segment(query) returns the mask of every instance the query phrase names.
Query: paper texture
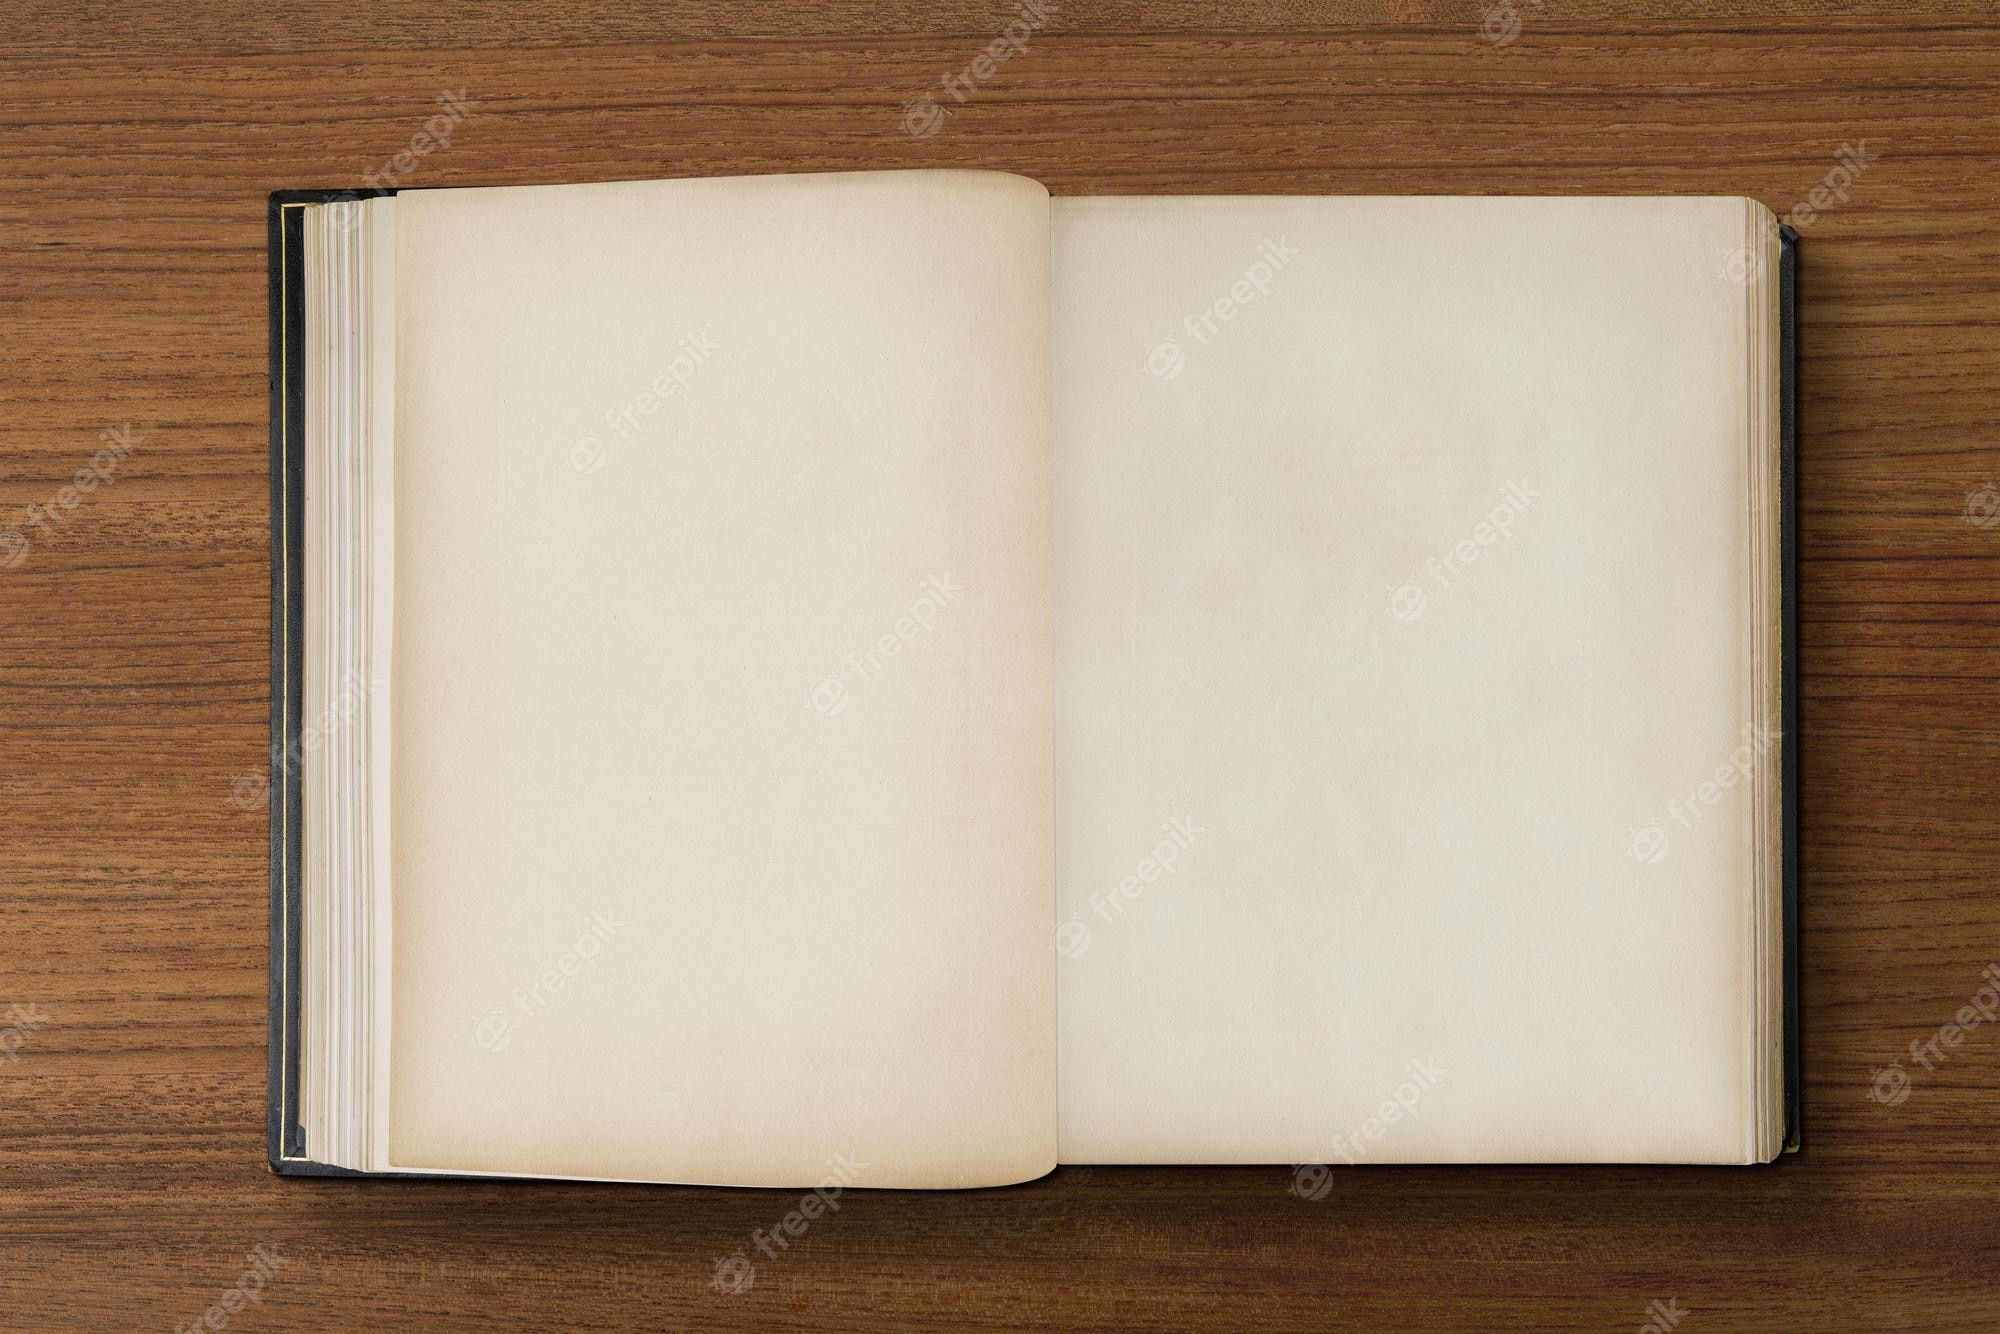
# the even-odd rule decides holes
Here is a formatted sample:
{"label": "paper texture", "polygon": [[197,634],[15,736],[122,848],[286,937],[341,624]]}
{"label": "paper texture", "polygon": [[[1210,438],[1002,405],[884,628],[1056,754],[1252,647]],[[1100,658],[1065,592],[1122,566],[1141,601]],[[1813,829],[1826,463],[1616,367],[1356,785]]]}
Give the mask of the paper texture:
{"label": "paper texture", "polygon": [[1049,372],[1049,219],[1042,187],[1000,174],[896,173],[405,193],[396,200],[397,286],[393,1163],[397,1167],[772,1185],[972,1186],[1039,1176],[1055,1163]]}
{"label": "paper texture", "polygon": [[1763,762],[1753,737],[1751,524],[1743,200],[1197,199],[1056,200],[1055,359],[1061,1156],[1065,1162],[1744,1161],[1753,1156],[1751,768]]}

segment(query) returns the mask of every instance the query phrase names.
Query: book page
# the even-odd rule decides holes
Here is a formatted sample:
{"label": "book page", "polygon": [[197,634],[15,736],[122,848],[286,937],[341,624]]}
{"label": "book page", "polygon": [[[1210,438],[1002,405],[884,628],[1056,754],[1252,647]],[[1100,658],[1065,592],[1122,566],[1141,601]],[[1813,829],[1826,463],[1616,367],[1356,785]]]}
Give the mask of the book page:
{"label": "book page", "polygon": [[1760,206],[1738,199],[1154,199],[1055,201],[1060,1148],[1064,1162],[1747,1161],[1755,1155],[1752,773],[1776,757],[1756,728],[1748,381],[1745,223]]}
{"label": "book page", "polygon": [[403,193],[396,201],[397,367],[393,779],[394,1019],[389,1164],[398,1168],[784,1186],[941,1187],[1000,1184],[1044,1174],[1055,1162],[1049,372],[1049,216],[1041,186],[997,173],[885,173]]}

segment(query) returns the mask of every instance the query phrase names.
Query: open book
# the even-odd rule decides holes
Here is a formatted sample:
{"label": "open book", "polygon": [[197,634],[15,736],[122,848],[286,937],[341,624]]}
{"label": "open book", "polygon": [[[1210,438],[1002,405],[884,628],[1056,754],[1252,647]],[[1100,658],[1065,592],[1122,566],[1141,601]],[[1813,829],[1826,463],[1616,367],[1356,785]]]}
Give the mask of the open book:
{"label": "open book", "polygon": [[1064,198],[1000,172],[886,172],[272,198],[274,639],[272,1159],[279,1171],[490,1174],[758,1185],[930,1187],[1017,1183],[1065,1163],[1768,1162],[1795,1136],[1786,649],[1790,239],[1747,198]]}

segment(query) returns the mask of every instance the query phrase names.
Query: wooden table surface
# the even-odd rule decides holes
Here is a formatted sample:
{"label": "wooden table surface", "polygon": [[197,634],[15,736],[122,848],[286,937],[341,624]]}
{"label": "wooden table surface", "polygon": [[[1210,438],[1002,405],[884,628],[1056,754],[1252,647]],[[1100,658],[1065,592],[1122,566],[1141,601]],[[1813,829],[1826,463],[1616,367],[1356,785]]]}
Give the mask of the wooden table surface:
{"label": "wooden table surface", "polygon": [[[587,15],[556,4],[287,6],[0,0],[0,1329],[174,1329],[240,1288],[254,1247],[283,1260],[229,1327],[248,1330],[731,1329],[1638,1328],[1664,1313],[1678,1330],[2000,1328],[2000,1024],[1975,1024],[1923,1065],[1911,1054],[1974,999],[2000,945],[2000,119],[2000,26],[1987,3],[1780,3],[1741,17],[1718,5],[1519,0],[1513,9],[1447,4],[1058,0],[1046,28],[932,125],[920,100],[1015,17],[1006,0],[842,0],[815,10],[737,0],[616,0]],[[1801,286],[1805,1153],[1771,1169],[1362,1169],[1340,1173],[1326,1199],[1299,1198],[1287,1170],[1070,1170],[1021,1189],[942,1195],[857,1192],[732,1293],[714,1269],[791,1206],[779,1193],[668,1188],[277,1180],[264,1167],[266,823],[232,788],[265,760],[267,689],[265,194],[276,187],[355,186],[389,166],[449,90],[474,104],[445,147],[413,159],[401,184],[438,186],[907,166],[1009,168],[1066,193],[1745,193],[1790,213],[1857,147],[1867,166],[1805,221]],[[95,456],[110,475],[88,492],[62,492]],[[103,463],[104,431],[130,427],[131,449]]]}

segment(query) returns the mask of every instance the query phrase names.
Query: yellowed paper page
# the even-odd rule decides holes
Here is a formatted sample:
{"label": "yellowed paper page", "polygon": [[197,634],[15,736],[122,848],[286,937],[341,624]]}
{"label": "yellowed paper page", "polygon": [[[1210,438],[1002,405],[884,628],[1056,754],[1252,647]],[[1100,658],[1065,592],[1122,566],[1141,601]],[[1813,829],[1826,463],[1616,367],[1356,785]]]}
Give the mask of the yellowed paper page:
{"label": "yellowed paper page", "polygon": [[1744,200],[1202,199],[1061,199],[1055,202],[1061,1156],[1065,1162],[1745,1161],[1754,1155],[1751,773],[1767,750],[1753,734],[1752,569]]}
{"label": "yellowed paper page", "polygon": [[1049,217],[1041,186],[997,173],[890,173],[405,193],[397,198],[392,1167],[762,1185],[973,1187],[1035,1177],[1055,1164],[1049,371]]}

